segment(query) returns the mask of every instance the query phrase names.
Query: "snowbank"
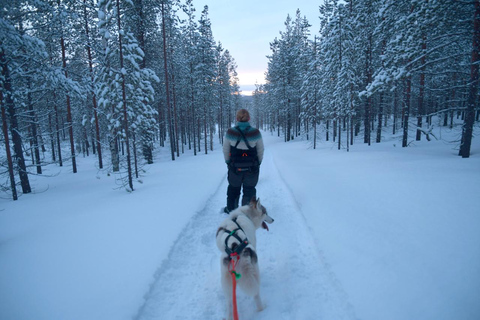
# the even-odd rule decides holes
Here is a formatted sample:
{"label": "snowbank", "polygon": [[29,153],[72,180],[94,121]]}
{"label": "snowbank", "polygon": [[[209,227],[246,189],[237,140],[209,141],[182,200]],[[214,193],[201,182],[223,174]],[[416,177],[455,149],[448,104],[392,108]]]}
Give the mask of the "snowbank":
{"label": "snowbank", "polygon": [[152,166],[143,178],[144,184],[134,182],[135,191],[130,194],[118,188],[113,177],[96,171],[93,158],[78,158],[78,174],[73,174],[69,168],[50,167],[47,173],[59,175],[50,178],[40,177],[33,178],[36,194],[23,195],[19,201],[0,200],[0,262],[0,319],[131,319],[136,313],[153,279],[156,269],[167,256],[171,247],[183,228],[195,213],[203,207],[205,200],[216,191],[225,173],[220,169],[225,167],[220,150],[207,155],[183,156],[172,162],[165,156]]}
{"label": "snowbank", "polygon": [[331,145],[321,144],[318,150],[308,150],[304,142],[292,142],[286,152],[283,144],[277,143],[269,146],[275,154],[275,161],[296,199],[329,263],[349,295],[360,319],[436,319],[478,319],[480,315],[480,237],[480,210],[478,206],[478,196],[480,192],[480,144],[475,143],[470,160],[457,157],[453,146],[442,141],[419,142],[410,148],[395,147],[394,141],[368,146],[361,144],[354,145],[349,153],[333,150]]}

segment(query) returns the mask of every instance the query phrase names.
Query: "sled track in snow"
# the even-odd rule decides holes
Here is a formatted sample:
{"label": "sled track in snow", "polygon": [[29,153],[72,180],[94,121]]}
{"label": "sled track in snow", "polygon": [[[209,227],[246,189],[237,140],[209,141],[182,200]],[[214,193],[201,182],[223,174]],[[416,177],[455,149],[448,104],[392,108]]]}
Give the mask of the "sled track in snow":
{"label": "sled track in snow", "polygon": [[[218,251],[215,244],[215,234],[218,222],[222,217],[219,213],[218,194],[222,192],[222,188],[226,188],[226,183],[222,182],[212,196],[208,199],[204,208],[196,214],[185,227],[173,245],[167,258],[155,273],[154,280],[149,290],[144,297],[145,301],[134,318],[138,320],[145,319],[189,319],[189,314],[196,314],[199,319],[209,319],[215,313],[209,314],[216,305],[208,305],[209,298],[222,293],[215,286],[219,279],[211,279],[219,273],[218,260],[215,255]],[[186,314],[181,311],[187,310]],[[215,206],[216,210],[211,211]]]}
{"label": "sled track in snow", "polygon": [[[349,320],[356,319],[353,307],[349,304],[347,296],[331,270],[316,242],[296,201],[276,167],[274,160],[267,151],[263,164],[257,194],[275,221],[270,227],[270,232],[257,230],[257,247],[261,277],[261,294],[267,308],[258,314],[255,310],[253,299],[244,295],[240,290],[237,294],[240,319],[247,320],[285,319],[312,320],[322,319]],[[139,310],[135,319],[141,320],[164,319],[168,320],[185,319],[224,319],[225,303],[219,277],[220,268],[219,253],[215,243],[215,234],[218,224],[226,217],[218,212],[224,204],[227,185],[225,179],[206,203],[205,207],[193,217],[174,244],[167,259],[162,264],[156,273],[154,282],[145,297],[145,301]]]}

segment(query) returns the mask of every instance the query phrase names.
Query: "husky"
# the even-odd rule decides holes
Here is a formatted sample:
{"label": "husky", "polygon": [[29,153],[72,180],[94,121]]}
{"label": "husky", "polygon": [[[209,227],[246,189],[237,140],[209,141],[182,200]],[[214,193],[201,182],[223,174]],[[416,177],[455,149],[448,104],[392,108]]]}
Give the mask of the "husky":
{"label": "husky", "polygon": [[256,229],[263,228],[269,230],[266,223],[272,224],[274,221],[267,213],[266,208],[261,204],[260,199],[252,198],[250,204],[242,206],[230,212],[229,217],[222,222],[219,227],[216,236],[216,243],[218,248],[222,253],[220,261],[221,263],[221,281],[227,304],[226,312],[226,320],[232,319],[233,306],[232,303],[232,280],[229,268],[231,261],[231,253],[238,254],[239,260],[234,270],[242,276],[237,280],[237,285],[248,295],[254,297],[255,303],[258,311],[262,311],[265,308],[260,297],[260,275],[258,265],[258,259],[256,251]]}

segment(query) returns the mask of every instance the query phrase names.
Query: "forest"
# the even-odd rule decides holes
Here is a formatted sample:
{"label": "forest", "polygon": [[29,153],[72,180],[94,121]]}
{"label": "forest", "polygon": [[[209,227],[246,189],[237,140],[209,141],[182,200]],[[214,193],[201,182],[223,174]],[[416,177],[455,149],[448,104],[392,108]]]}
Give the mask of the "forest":
{"label": "forest", "polygon": [[70,161],[74,174],[77,170],[75,157],[92,154],[98,158],[98,168],[107,172],[120,172],[126,189],[133,190],[133,178],[139,176],[143,166],[153,162],[153,149],[168,146],[173,160],[187,149],[195,152],[206,152],[213,147],[214,136],[217,131],[221,138],[225,126],[232,122],[230,116],[238,107],[240,97],[235,61],[228,51],[213,39],[207,6],[197,19],[192,1],[101,0],[37,0],[17,1],[3,0],[0,16],[0,61],[2,72],[0,80],[3,129],[2,176],[8,177],[1,187],[16,199],[18,185],[23,194],[31,192],[28,176],[32,174],[42,174],[42,166],[55,163],[61,166]]}
{"label": "forest", "polygon": [[[397,135],[405,148],[413,141],[434,138],[431,128],[442,125],[458,131],[458,155],[468,159],[474,130],[479,121],[478,90],[480,34],[480,0],[371,0],[319,1],[320,30],[312,32],[310,24],[298,9],[294,17],[288,16],[278,38],[273,39],[264,84],[258,84],[251,100],[241,96],[235,60],[219,41],[214,40],[207,5],[198,16],[191,0],[1,0],[0,23],[0,92],[2,127],[0,158],[1,190],[14,199],[31,192],[29,175],[42,175],[45,165],[71,165],[73,173],[77,173],[76,156],[94,156],[99,170],[117,175],[126,190],[134,191],[133,181],[142,174],[143,168],[154,161],[155,149],[165,148],[174,160],[185,152],[207,152],[222,140],[225,130],[233,123],[235,111],[246,103],[253,113],[256,126],[284,136],[285,141],[299,138],[312,140],[314,149],[319,140],[333,141],[347,151],[359,136],[365,144],[380,143],[385,133]],[[454,118],[463,120],[461,126],[454,126]]]}
{"label": "forest", "polygon": [[325,0],[319,8],[320,31],[311,35],[310,24],[297,10],[295,17],[288,16],[284,24],[285,28],[271,44],[271,51],[265,85],[258,85],[255,94],[255,104],[266,123],[287,141],[299,136],[312,139],[314,149],[321,130],[323,139],[338,142],[338,149],[344,148],[348,149],[359,135],[365,144],[380,143],[385,132],[400,136],[402,146],[407,147],[412,140],[432,139],[432,127],[437,126],[454,127],[454,118],[461,118],[463,124],[459,130],[458,148],[460,157],[469,158],[474,125],[479,120],[478,91],[478,78],[480,38],[480,1],[392,0],[374,0],[352,1]]}

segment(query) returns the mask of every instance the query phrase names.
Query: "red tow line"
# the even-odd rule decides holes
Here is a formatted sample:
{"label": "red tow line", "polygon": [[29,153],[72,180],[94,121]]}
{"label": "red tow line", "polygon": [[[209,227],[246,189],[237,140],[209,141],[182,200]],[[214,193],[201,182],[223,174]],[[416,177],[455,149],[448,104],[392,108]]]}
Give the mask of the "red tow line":
{"label": "red tow line", "polygon": [[240,258],[240,256],[235,252],[230,254],[230,258],[231,258],[229,267],[229,271],[231,275],[232,279],[233,287],[232,285],[233,291],[233,295],[232,293],[233,301],[233,316],[234,320],[239,320],[238,313],[237,305],[236,292],[236,279],[240,279],[241,275],[236,272],[235,269],[236,265],[237,265]]}

